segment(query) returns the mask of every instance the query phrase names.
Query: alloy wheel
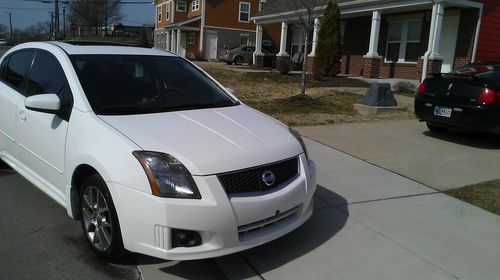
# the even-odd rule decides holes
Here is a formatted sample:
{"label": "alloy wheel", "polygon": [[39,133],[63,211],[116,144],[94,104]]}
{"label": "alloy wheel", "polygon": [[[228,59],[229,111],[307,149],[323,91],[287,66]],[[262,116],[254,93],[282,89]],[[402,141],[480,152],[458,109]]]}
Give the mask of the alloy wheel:
{"label": "alloy wheel", "polygon": [[84,231],[92,246],[99,251],[104,252],[110,248],[113,237],[113,228],[110,211],[108,204],[104,195],[97,187],[89,186],[84,191],[82,202],[82,217],[84,225]]}

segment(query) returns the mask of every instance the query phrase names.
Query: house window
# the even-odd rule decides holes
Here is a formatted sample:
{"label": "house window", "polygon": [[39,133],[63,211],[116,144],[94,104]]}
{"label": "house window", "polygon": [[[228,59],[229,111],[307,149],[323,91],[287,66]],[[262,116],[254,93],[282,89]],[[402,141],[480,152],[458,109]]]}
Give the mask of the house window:
{"label": "house window", "polygon": [[251,4],[247,2],[240,2],[239,15],[239,21],[242,22],[249,22],[250,18],[250,10]]}
{"label": "house window", "polygon": [[420,44],[422,25],[422,20],[408,20],[406,21],[397,21],[389,23],[387,44],[386,53],[386,61],[395,62],[417,62],[419,55]]}
{"label": "house window", "polygon": [[195,42],[195,32],[190,32],[188,33],[187,34],[187,43],[190,44],[194,44]]}
{"label": "house window", "polygon": [[193,0],[192,5],[192,11],[198,11],[199,9],[199,0]]}
{"label": "house window", "polygon": [[158,6],[157,7],[157,21],[160,22],[162,21],[162,6],[160,5]]}
{"label": "house window", "polygon": [[169,20],[170,18],[170,10],[171,2],[167,2],[166,7],[166,20]]}
{"label": "house window", "polygon": [[187,3],[188,2],[184,1],[179,0],[178,2],[177,0],[176,7],[176,11],[182,12],[186,12],[187,10]]}
{"label": "house window", "polygon": [[304,34],[302,30],[296,29],[298,30],[293,30],[292,37],[291,54],[292,56],[297,53],[303,53],[304,51]]}

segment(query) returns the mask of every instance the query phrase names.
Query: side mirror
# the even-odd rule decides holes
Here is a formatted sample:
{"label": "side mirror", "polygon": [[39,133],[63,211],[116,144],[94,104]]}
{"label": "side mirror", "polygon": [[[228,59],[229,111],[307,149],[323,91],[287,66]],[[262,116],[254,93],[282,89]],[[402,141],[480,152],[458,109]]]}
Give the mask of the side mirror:
{"label": "side mirror", "polygon": [[60,110],[61,104],[60,98],[55,94],[39,94],[41,95],[36,95],[25,98],[25,107],[30,110],[35,111],[53,114],[57,114]]}
{"label": "side mirror", "polygon": [[236,90],[232,88],[226,87],[225,86],[226,92],[227,90],[230,94],[235,95],[236,95]]}

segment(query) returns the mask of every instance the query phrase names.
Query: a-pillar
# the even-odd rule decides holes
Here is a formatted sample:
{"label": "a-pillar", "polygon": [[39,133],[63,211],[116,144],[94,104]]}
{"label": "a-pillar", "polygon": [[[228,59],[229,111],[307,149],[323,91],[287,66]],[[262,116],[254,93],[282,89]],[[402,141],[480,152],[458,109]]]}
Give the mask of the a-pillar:
{"label": "a-pillar", "polygon": [[370,36],[369,49],[367,53],[364,57],[363,77],[368,78],[378,78],[380,73],[381,58],[378,53],[378,49],[379,37],[380,29],[381,15],[380,11],[376,10],[372,12],[372,16],[371,31]]}
{"label": "a-pillar", "polygon": [[287,52],[286,51],[286,45],[287,39],[288,25],[286,22],[282,22],[281,29],[280,48],[280,52],[276,55],[277,57],[276,66],[278,67],[282,64],[290,64],[290,58]]}
{"label": "a-pillar", "polygon": [[320,26],[320,20],[319,18],[315,18],[314,22],[313,39],[312,44],[312,48],[310,54],[307,56],[306,61],[306,69],[307,73],[313,73],[314,66],[315,54],[317,46],[318,37]]}
{"label": "a-pillar", "polygon": [[263,68],[264,66],[264,54],[262,51],[262,44],[263,30],[262,25],[258,24],[256,27],[256,44],[255,51],[253,54],[253,61],[255,68]]}

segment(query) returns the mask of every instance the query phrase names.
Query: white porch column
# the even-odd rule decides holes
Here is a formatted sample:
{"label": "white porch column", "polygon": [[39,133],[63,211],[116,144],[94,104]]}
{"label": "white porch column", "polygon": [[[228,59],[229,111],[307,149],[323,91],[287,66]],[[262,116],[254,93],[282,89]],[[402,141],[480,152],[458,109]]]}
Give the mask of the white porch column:
{"label": "white porch column", "polygon": [[371,30],[369,48],[368,53],[363,57],[368,58],[377,58],[379,57],[378,50],[379,37],[380,29],[381,15],[380,11],[376,10],[372,12],[372,17]]}
{"label": "white porch column", "polygon": [[166,36],[165,49],[166,51],[170,51],[171,41],[171,33],[170,31],[166,31]]}
{"label": "white porch column", "polygon": [[263,31],[262,25],[259,25],[259,23],[256,27],[256,40],[255,55],[263,55],[262,50]]}
{"label": "white porch column", "polygon": [[315,18],[314,23],[313,37],[312,48],[311,53],[307,56],[311,57],[314,57],[317,45],[318,36],[320,27],[320,20],[319,18]]}
{"label": "white porch column", "polygon": [[180,50],[181,44],[181,29],[177,29],[177,33],[176,48],[176,52],[178,55]]}
{"label": "white porch column", "polygon": [[432,41],[431,52],[429,58],[432,59],[441,59],[439,52],[440,39],[441,35],[442,26],[444,13],[444,2],[440,2],[435,4],[437,9],[434,29]]}
{"label": "white porch column", "polygon": [[176,34],[174,30],[171,30],[169,31],[171,35],[170,38],[171,38],[170,51],[175,53],[176,51],[175,49],[176,43],[175,44],[176,39]]}
{"label": "white porch column", "polygon": [[286,22],[282,22],[281,31],[280,48],[280,52],[276,55],[279,56],[288,56],[287,52],[286,51],[287,36],[287,32],[288,26]]}
{"label": "white porch column", "polygon": [[256,29],[256,38],[255,43],[256,41],[255,51],[253,54],[253,64],[256,65],[257,63],[256,55],[257,56],[261,56],[265,55],[262,52],[262,44],[263,30],[262,25],[257,24]]}

